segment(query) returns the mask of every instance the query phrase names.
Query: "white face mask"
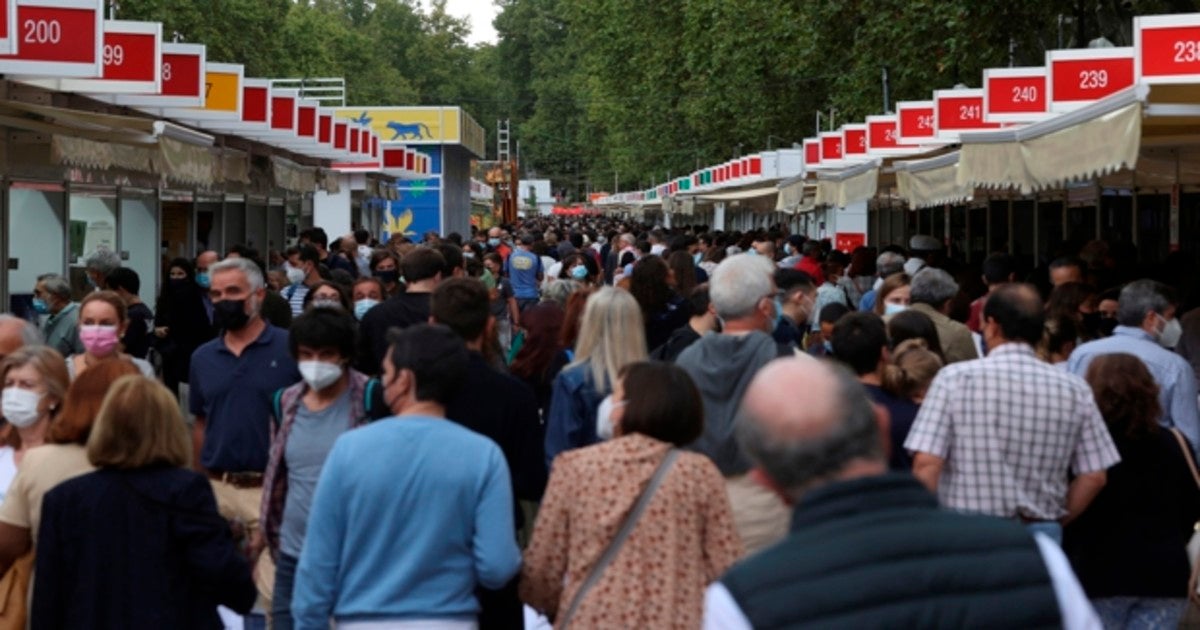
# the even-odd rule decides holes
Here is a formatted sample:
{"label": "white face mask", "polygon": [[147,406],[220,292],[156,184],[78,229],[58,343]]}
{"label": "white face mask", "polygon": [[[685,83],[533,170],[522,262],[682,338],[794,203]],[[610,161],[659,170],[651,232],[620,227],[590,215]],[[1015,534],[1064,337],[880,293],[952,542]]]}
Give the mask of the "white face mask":
{"label": "white face mask", "polygon": [[343,375],[343,367],[339,364],[330,363],[321,361],[300,361],[297,366],[305,382],[313,389],[318,391],[322,390],[336,382]]}
{"label": "white face mask", "polygon": [[20,428],[25,428],[34,424],[42,416],[39,408],[43,395],[29,390],[15,387],[8,387],[3,390],[0,411],[6,420],[14,426]]}
{"label": "white face mask", "polygon": [[904,311],[908,309],[908,306],[900,304],[889,303],[885,303],[884,307],[885,315],[890,316]]}
{"label": "white face mask", "polygon": [[1165,348],[1174,349],[1180,341],[1182,334],[1182,327],[1178,318],[1167,320],[1159,316],[1165,323],[1163,330],[1159,334],[1158,343]]}
{"label": "white face mask", "polygon": [[306,275],[304,271],[300,269],[289,265],[286,269],[287,280],[290,285],[298,285],[302,283],[306,277]]}
{"label": "white face mask", "polygon": [[612,394],[604,398],[599,405],[597,411],[597,436],[602,440],[611,440],[613,437],[613,425],[611,415],[614,408]]}

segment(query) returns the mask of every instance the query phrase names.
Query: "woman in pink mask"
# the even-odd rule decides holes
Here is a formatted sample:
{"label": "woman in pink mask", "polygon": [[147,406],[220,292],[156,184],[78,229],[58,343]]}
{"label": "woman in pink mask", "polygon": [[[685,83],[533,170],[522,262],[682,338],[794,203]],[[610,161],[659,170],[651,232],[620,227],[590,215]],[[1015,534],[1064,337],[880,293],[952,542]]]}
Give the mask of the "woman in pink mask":
{"label": "woman in pink mask", "polygon": [[99,291],[88,294],[82,302],[79,310],[78,331],[81,342],[85,349],[85,353],[72,355],[67,358],[67,368],[72,380],[88,368],[100,361],[116,358],[133,362],[145,376],[155,377],[153,366],[145,360],[120,352],[120,340],[129,324],[125,303],[114,291]]}

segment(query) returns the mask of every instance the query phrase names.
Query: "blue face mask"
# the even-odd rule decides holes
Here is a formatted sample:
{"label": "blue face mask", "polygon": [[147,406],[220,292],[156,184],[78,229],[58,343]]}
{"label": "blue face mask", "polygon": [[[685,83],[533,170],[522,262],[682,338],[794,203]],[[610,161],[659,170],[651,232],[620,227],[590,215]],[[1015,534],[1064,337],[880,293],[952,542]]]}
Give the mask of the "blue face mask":
{"label": "blue face mask", "polygon": [[49,307],[47,303],[43,300],[39,298],[34,298],[32,301],[32,306],[35,311],[39,314],[45,314],[49,313]]}
{"label": "blue face mask", "polygon": [[773,330],[778,329],[779,326],[783,319],[784,313],[782,302],[778,297],[774,299],[775,315],[773,325]]}
{"label": "blue face mask", "polygon": [[908,306],[899,304],[885,303],[884,309],[886,316],[890,316],[907,310]]}
{"label": "blue face mask", "polygon": [[694,265],[699,266],[702,261],[702,254],[698,252],[693,255]]}
{"label": "blue face mask", "polygon": [[833,353],[833,347],[831,341],[827,340],[823,342],[823,346],[827,354],[832,355]]}
{"label": "blue face mask", "polygon": [[354,315],[358,320],[362,320],[368,311],[379,303],[377,300],[366,298],[355,302],[354,308]]}
{"label": "blue face mask", "polygon": [[581,265],[577,265],[571,269],[571,275],[574,279],[578,280],[582,280],[586,279],[588,275],[586,266]]}
{"label": "blue face mask", "polygon": [[792,247],[790,243],[785,243],[784,248],[784,250],[785,254],[790,256],[793,252],[793,251]]}
{"label": "blue face mask", "polygon": [[501,243],[501,239],[499,238],[489,238],[488,240],[488,244],[493,247],[498,247]]}
{"label": "blue face mask", "polygon": [[210,288],[211,284],[208,272],[198,272],[195,279],[197,284],[201,287],[206,289]]}

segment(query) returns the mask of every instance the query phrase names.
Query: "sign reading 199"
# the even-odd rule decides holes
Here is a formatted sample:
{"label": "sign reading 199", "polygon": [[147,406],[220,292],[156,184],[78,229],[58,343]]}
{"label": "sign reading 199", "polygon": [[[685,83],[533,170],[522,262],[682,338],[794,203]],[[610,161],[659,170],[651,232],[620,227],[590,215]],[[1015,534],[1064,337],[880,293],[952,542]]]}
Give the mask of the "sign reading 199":
{"label": "sign reading 199", "polygon": [[122,66],[125,60],[125,53],[124,48],[121,44],[113,45],[106,44],[103,49],[103,61],[105,66]]}
{"label": "sign reading 199", "polygon": [[24,35],[22,41],[23,43],[32,44],[56,44],[60,43],[62,34],[62,28],[59,20],[30,19],[26,19],[23,24]]}
{"label": "sign reading 199", "polygon": [[1085,70],[1079,72],[1079,88],[1087,90],[1102,89],[1107,87],[1109,78],[1107,70],[1099,69],[1101,70]]}

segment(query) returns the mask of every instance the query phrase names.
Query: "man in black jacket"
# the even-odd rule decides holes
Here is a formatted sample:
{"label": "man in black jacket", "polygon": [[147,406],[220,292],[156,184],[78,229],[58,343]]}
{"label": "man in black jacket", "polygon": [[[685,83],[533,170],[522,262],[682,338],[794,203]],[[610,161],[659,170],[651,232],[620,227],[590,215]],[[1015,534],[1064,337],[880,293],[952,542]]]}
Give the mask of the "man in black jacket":
{"label": "man in black jacket", "polygon": [[[442,282],[431,296],[431,316],[435,323],[446,325],[464,340],[470,356],[466,381],[446,407],[447,418],[491,439],[502,449],[510,472],[514,497],[514,521],[518,531],[525,522],[517,500],[538,501],[546,484],[546,471],[543,461],[543,435],[540,425],[537,401],[533,391],[522,381],[493,369],[482,353],[485,345],[495,332],[495,319],[490,312],[488,291],[481,281],[473,278],[456,278]],[[481,604],[480,629],[522,627],[522,608],[516,592],[517,581],[515,577],[506,587],[496,591],[481,590],[478,594]]]}
{"label": "man in black jacket", "polygon": [[369,310],[360,323],[356,367],[359,371],[369,375],[378,375],[381,370],[381,363],[387,352],[387,332],[392,328],[402,329],[415,324],[428,323],[430,311],[429,303],[431,294],[441,281],[446,262],[442,254],[433,248],[419,247],[406,254],[402,263],[401,271],[405,281],[404,291]]}
{"label": "man in black jacket", "polygon": [[[799,625],[859,628],[951,627],[1100,627],[1100,622],[1061,550],[1047,536],[1030,534],[1018,521],[941,510],[935,497],[908,473],[889,473],[880,427],[887,422],[852,375],[828,362],[781,359],[759,371],[744,397],[738,424],[739,442],[759,467],[761,479],[795,506],[790,533],[783,541],[735,565],[706,595],[705,627],[729,629],[793,627]],[[805,392],[804,405],[794,404],[797,391]]]}

